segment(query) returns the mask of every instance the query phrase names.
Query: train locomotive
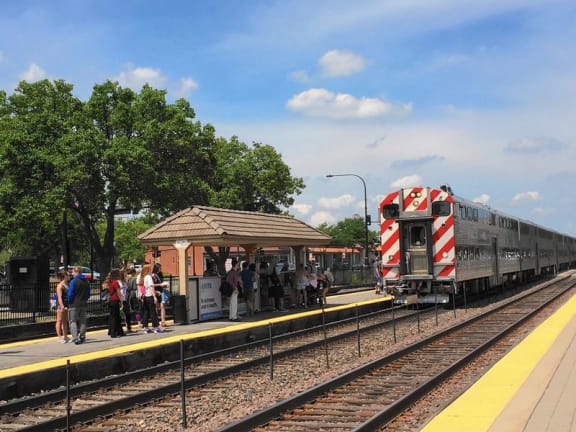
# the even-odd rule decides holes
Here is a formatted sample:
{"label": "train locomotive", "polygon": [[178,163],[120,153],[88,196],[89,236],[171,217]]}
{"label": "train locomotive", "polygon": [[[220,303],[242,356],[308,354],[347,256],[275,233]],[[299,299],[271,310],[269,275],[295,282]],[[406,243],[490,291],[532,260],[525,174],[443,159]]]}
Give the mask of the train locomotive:
{"label": "train locomotive", "polygon": [[382,278],[385,289],[394,294],[395,303],[449,303],[453,300],[452,296],[461,296],[465,293],[475,294],[500,286],[526,281],[540,275],[553,274],[576,266],[576,238],[565,235],[525,220],[502,213],[485,205],[455,196],[447,184],[438,188],[420,187],[403,188],[388,194],[380,203],[379,214],[381,245]]}

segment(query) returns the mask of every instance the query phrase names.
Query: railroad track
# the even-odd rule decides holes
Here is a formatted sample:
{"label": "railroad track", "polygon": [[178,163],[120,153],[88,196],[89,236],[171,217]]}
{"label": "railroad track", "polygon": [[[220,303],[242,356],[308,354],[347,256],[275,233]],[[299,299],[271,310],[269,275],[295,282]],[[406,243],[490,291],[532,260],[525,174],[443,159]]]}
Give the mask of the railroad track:
{"label": "railroad track", "polygon": [[381,358],[313,388],[294,397],[264,409],[219,429],[218,432],[271,431],[279,432],[345,430],[360,432],[375,431],[393,419],[443,381],[557,298],[573,288],[576,283],[575,278],[569,278],[522,295],[505,302],[502,306],[430,337],[388,356]]}
{"label": "railroad track", "polygon": [[[434,312],[430,310],[422,312],[403,309],[384,310],[318,327],[273,337],[272,343],[259,341],[242,347],[237,347],[185,359],[181,362],[173,362],[92,382],[84,383],[13,401],[0,405],[0,431],[35,431],[62,430],[75,424],[86,423],[115,413],[151,403],[167,396],[182,392],[182,376],[185,376],[184,389],[199,388],[214,380],[236,375],[240,372],[281,360],[289,357],[300,358],[301,353],[329,344],[337,344],[346,339],[358,338],[360,333],[370,332],[406,319],[416,319],[418,314]],[[72,401],[68,406],[67,399]]]}

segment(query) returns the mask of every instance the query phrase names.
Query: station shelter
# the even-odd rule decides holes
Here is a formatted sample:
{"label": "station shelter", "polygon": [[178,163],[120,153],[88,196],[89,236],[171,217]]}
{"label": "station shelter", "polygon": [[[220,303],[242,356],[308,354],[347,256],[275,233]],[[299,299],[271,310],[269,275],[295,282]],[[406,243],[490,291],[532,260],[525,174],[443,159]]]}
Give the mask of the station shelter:
{"label": "station shelter", "polygon": [[[222,315],[223,306],[220,291],[220,277],[203,276],[203,254],[194,252],[201,247],[207,246],[240,247],[244,250],[245,259],[250,263],[255,263],[257,248],[290,246],[294,250],[296,268],[306,260],[305,252],[307,247],[316,247],[325,246],[330,243],[331,237],[291,216],[242,211],[202,206],[195,206],[181,211],[162,221],[139,236],[140,241],[144,244],[153,247],[171,247],[177,250],[177,266],[179,280],[187,283],[180,283],[179,290],[180,298],[185,296],[186,302],[187,320],[194,321],[216,318]],[[188,261],[192,267],[189,273]]]}

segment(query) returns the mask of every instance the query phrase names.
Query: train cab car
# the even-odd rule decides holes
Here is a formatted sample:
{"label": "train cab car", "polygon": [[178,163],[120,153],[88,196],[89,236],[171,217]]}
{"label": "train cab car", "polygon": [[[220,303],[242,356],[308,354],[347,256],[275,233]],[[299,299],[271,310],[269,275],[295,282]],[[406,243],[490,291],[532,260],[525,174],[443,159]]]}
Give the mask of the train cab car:
{"label": "train cab car", "polygon": [[413,302],[417,293],[421,296],[417,301],[422,301],[422,296],[434,296],[435,301],[442,303],[448,302],[448,298],[441,289],[434,290],[431,288],[451,287],[455,278],[455,255],[453,199],[450,190],[435,189],[427,187],[414,187],[404,189],[388,194],[382,201],[379,208],[381,235],[382,274],[385,287],[395,294],[397,303]]}
{"label": "train cab car", "polygon": [[382,275],[385,288],[395,296],[395,303],[448,303],[453,295],[458,296],[465,292],[478,293],[495,286],[501,286],[526,280],[542,274],[548,274],[573,267],[575,263],[575,239],[494,210],[485,205],[454,196],[449,186],[434,188],[418,186],[399,190],[388,194],[381,202],[379,209],[381,238]]}

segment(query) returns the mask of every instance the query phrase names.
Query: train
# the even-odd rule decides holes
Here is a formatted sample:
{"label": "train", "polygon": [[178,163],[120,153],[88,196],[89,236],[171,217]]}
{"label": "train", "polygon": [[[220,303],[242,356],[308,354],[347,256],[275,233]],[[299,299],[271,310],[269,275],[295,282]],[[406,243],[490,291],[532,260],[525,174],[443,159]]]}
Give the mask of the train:
{"label": "train", "polygon": [[381,201],[379,207],[381,270],[382,282],[385,290],[394,295],[395,303],[446,304],[468,293],[474,294],[531,280],[541,275],[551,275],[576,266],[576,238],[501,212],[483,204],[455,196],[449,184],[436,188],[423,186],[402,188],[386,195]]}

